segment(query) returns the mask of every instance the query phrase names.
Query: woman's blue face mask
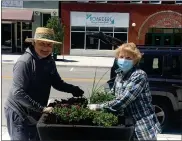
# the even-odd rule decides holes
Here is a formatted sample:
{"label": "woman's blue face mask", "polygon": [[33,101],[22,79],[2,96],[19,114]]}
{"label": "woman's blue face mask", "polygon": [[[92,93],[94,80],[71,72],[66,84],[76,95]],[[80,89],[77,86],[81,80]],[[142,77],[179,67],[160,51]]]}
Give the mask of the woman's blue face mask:
{"label": "woman's blue face mask", "polygon": [[118,58],[117,63],[121,71],[123,71],[123,73],[125,73],[129,71],[133,66],[133,60],[131,60],[123,58]]}

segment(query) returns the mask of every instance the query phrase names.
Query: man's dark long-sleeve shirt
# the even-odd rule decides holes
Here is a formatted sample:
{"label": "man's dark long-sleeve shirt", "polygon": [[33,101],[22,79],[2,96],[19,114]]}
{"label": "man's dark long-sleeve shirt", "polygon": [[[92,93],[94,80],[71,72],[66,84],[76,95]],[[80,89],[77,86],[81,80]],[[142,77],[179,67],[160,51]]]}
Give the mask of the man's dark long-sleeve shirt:
{"label": "man's dark long-sleeve shirt", "polygon": [[20,57],[14,66],[13,71],[13,81],[11,89],[5,105],[5,106],[9,106],[11,108],[24,118],[28,115],[32,117],[37,120],[38,120],[44,107],[46,106],[49,98],[51,87],[52,86],[57,90],[70,93],[74,90],[74,86],[66,83],[62,80],[57,71],[55,62],[50,55],[47,58],[39,59],[34,50],[34,47],[31,46],[31,47],[27,49],[25,53]]}

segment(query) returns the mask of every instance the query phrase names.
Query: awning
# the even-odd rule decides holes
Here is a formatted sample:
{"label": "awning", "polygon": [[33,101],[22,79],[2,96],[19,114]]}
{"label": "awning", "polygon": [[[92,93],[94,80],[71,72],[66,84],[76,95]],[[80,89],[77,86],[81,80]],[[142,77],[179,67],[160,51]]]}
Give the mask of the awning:
{"label": "awning", "polygon": [[6,8],[2,9],[2,21],[26,21],[24,22],[32,21],[33,19],[33,12],[32,10],[18,9],[4,9]]}

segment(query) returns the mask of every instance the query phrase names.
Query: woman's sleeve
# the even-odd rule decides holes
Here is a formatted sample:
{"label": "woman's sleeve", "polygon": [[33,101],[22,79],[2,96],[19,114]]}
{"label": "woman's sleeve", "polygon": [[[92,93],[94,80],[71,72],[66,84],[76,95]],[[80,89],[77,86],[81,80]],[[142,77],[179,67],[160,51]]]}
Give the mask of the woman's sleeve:
{"label": "woman's sleeve", "polygon": [[147,81],[146,77],[147,77],[145,73],[135,73],[132,77],[130,81],[128,83],[124,91],[124,92],[114,99],[114,100],[104,103],[104,107],[109,107],[113,109],[117,110],[117,109],[122,107],[123,108],[127,107],[127,105],[128,105],[135,100],[145,87],[146,79]]}

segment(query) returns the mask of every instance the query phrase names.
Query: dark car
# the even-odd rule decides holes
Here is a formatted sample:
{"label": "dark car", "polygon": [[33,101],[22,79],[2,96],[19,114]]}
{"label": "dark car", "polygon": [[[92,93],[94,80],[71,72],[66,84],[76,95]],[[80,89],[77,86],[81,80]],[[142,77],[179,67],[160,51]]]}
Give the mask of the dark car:
{"label": "dark car", "polygon": [[[149,46],[138,46],[139,50],[144,54],[139,64],[139,67],[147,73],[149,81],[150,88],[152,95],[152,102],[155,107],[155,111],[159,121],[161,123],[163,130],[167,129],[172,121],[173,122],[177,120],[174,118],[180,119],[179,114],[181,110],[182,112],[182,47],[161,47],[153,46],[155,47]],[[104,34],[102,33],[92,33],[91,36],[99,39],[105,43],[110,44],[114,46],[118,46],[122,44],[122,42],[115,38]],[[118,67],[117,63],[117,59],[115,57],[114,62],[112,68],[111,67],[110,79],[108,83],[111,89],[112,88],[116,75],[115,71]]]}

